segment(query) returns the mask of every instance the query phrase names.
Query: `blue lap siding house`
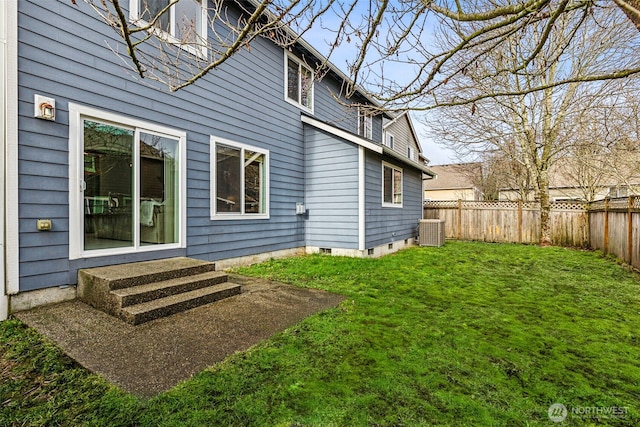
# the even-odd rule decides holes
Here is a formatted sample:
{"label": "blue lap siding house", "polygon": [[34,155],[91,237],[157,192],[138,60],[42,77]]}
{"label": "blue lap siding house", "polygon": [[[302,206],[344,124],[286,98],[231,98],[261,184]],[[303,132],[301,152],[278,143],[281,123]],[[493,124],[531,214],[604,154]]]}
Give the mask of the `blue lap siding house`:
{"label": "blue lap siding house", "polygon": [[[315,81],[309,90],[302,82],[312,74],[305,61],[319,54],[303,41],[293,50],[285,50],[266,39],[259,39],[198,81],[174,94],[132,76],[109,47],[119,45],[116,33],[83,1],[8,0],[0,3],[2,73],[0,79],[2,99],[3,195],[2,277],[4,288],[0,302],[0,320],[13,311],[74,297],[78,269],[181,256],[218,262],[222,267],[300,253],[325,252],[355,256],[379,256],[412,244],[422,212],[422,178],[430,173],[420,158],[399,154],[383,144],[383,122],[394,117],[361,113],[334,100],[346,77],[334,68],[321,80]],[[141,0],[120,1],[131,14]],[[349,102],[371,102],[361,94]]]}

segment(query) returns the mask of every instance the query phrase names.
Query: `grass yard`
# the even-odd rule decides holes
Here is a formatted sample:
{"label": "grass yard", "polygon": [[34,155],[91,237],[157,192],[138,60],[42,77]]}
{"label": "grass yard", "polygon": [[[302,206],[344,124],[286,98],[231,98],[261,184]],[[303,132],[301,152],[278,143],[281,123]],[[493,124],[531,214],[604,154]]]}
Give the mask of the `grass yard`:
{"label": "grass yard", "polygon": [[[243,273],[344,294],[347,298],[338,308],[313,316],[244,353],[239,353],[154,399],[141,400],[120,391],[75,365],[53,346],[16,320],[0,323],[0,425],[160,425],[353,426],[448,425],[457,426],[640,425],[640,276],[598,253],[550,247],[453,242],[441,248],[414,248],[379,259],[356,259],[326,256],[310,256],[273,261],[239,271]],[[563,403],[569,411],[564,422],[554,424],[547,413],[553,403]]]}

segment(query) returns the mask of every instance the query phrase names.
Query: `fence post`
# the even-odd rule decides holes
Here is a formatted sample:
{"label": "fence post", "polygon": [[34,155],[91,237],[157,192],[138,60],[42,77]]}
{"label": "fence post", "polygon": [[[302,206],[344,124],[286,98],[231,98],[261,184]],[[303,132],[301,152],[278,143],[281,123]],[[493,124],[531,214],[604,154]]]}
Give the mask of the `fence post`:
{"label": "fence post", "polygon": [[462,199],[458,199],[458,208],[457,229],[458,240],[462,240]]}
{"label": "fence post", "polygon": [[518,200],[518,243],[522,243],[523,235],[523,205],[522,200]]}
{"label": "fence post", "polygon": [[609,207],[609,197],[605,198],[604,215],[604,245],[603,243],[604,248],[603,249],[605,254],[608,254],[609,250],[609,219],[608,215]]}
{"label": "fence post", "polygon": [[633,226],[632,211],[634,204],[635,196],[631,195],[628,199],[628,232],[627,239],[628,249],[629,265],[632,265],[633,247]]}

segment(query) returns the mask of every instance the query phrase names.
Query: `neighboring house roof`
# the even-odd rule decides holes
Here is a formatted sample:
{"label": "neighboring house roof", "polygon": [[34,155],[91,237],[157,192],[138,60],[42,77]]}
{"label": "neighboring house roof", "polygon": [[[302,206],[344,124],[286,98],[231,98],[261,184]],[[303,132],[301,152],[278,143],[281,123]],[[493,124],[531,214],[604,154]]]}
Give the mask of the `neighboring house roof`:
{"label": "neighboring house roof", "polygon": [[425,181],[425,190],[467,189],[474,189],[477,187],[473,182],[473,177],[479,173],[481,168],[481,163],[462,163],[460,164],[455,164],[435,165],[430,167],[431,171],[437,175],[436,179]]}

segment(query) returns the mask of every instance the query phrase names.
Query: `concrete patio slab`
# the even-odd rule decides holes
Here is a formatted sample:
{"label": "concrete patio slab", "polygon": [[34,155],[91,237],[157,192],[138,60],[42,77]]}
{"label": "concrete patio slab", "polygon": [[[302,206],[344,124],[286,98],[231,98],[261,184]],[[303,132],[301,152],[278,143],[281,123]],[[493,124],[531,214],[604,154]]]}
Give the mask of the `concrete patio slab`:
{"label": "concrete patio slab", "polygon": [[260,279],[232,276],[230,280],[243,286],[243,294],[181,313],[135,326],[123,322],[78,300],[46,306],[14,314],[17,318],[58,344],[66,353],[84,367],[100,375],[124,390],[142,397],[149,397],[167,390],[197,373],[236,352],[244,350],[300,321],[311,314],[336,306],[343,300],[342,296],[318,290],[306,289]]}

